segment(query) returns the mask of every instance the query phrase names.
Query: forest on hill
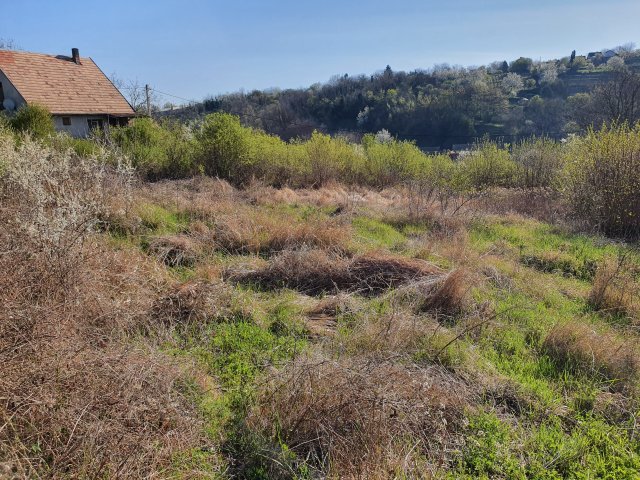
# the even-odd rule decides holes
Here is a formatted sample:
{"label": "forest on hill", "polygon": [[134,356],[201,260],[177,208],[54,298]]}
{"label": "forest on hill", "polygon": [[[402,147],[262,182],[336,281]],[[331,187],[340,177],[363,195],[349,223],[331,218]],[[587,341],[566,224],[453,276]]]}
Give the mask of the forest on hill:
{"label": "forest on hill", "polygon": [[640,52],[632,43],[612,49],[589,53],[586,57],[574,54],[557,60],[537,61],[523,57],[510,62],[499,61],[486,66],[465,68],[443,64],[426,70],[394,71],[390,66],[372,75],[336,75],[329,82],[298,89],[273,89],[231,93],[209,98],[194,106],[161,112],[164,116],[192,119],[218,110],[238,115],[245,125],[258,128],[287,140],[298,137],[308,138],[314,130],[356,137],[385,130],[400,140],[413,140],[423,149],[448,149],[455,145],[473,143],[485,136],[508,143],[532,136],[546,136],[559,139],[569,134],[584,131],[589,125],[599,125],[613,120],[635,122],[640,116],[636,95],[640,88]]}

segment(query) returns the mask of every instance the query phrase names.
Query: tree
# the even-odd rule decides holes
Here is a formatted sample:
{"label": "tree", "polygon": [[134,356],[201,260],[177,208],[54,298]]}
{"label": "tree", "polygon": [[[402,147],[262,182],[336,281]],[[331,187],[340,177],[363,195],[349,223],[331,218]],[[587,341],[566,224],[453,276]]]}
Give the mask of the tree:
{"label": "tree", "polygon": [[571,53],[570,58],[570,62],[569,60],[570,65],[573,65],[574,62],[576,57],[576,50],[573,50]]}
{"label": "tree", "polygon": [[513,73],[523,74],[525,75],[530,73],[533,62],[532,58],[521,57],[511,63],[510,67],[510,71]]}
{"label": "tree", "polygon": [[[126,80],[119,78],[114,72],[110,78],[110,79],[113,84],[125,97],[135,111],[139,112],[146,111],[146,95],[145,86],[140,83],[138,79],[134,80]],[[158,110],[157,104],[159,99],[157,94],[152,89],[150,93],[150,100],[152,107],[152,111]]]}
{"label": "tree", "polygon": [[17,50],[21,49],[19,47],[13,39],[4,38],[0,38],[0,50]]}
{"label": "tree", "polygon": [[509,70],[509,65],[507,61],[506,60],[502,62],[501,69],[503,73],[507,73]]}
{"label": "tree", "polygon": [[611,70],[616,71],[622,71],[626,69],[625,61],[624,61],[623,57],[619,56],[614,56],[607,61],[607,65]]}
{"label": "tree", "polygon": [[558,70],[555,62],[547,62],[542,64],[540,68],[541,74],[541,83],[546,84],[551,84],[555,83],[558,77]]}
{"label": "tree", "polygon": [[632,125],[640,120],[640,74],[624,70],[620,70],[615,73],[614,79],[606,84],[600,85],[594,89],[592,96],[592,103],[591,108],[593,116],[595,122],[599,123],[626,122]]}
{"label": "tree", "polygon": [[513,97],[516,96],[519,91],[523,89],[524,85],[523,79],[519,74],[515,73],[509,73],[502,79],[502,86],[504,90],[508,95]]}

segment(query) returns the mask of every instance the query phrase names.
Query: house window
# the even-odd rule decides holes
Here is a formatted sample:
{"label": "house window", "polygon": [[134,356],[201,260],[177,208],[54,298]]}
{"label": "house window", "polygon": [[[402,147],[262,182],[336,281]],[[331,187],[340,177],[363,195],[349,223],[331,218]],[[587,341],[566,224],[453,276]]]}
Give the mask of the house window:
{"label": "house window", "polygon": [[3,103],[5,98],[4,95],[2,82],[0,82],[0,110],[4,110],[4,108]]}
{"label": "house window", "polygon": [[71,117],[62,117],[62,122],[63,126],[70,126],[71,124]]}
{"label": "house window", "polygon": [[104,124],[103,119],[88,119],[89,130],[93,130],[97,129],[101,130],[104,128]]}

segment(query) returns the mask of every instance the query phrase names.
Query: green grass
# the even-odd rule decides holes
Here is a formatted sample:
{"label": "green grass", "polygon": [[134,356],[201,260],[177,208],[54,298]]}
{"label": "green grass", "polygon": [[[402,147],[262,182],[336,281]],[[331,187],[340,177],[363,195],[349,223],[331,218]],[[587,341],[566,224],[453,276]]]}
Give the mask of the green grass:
{"label": "green grass", "polygon": [[363,246],[370,249],[380,248],[384,248],[392,250],[400,250],[405,244],[407,239],[405,235],[392,226],[382,221],[366,217],[357,217],[352,222],[355,232],[355,239]]}
{"label": "green grass", "polygon": [[[454,323],[432,335],[419,340],[410,357],[413,362],[427,365],[436,360],[454,373],[485,380],[486,385],[508,385],[509,397],[486,393],[467,414],[468,425],[462,450],[452,458],[447,478],[580,479],[603,478],[637,478],[640,470],[640,442],[629,437],[629,425],[605,418],[594,406],[595,399],[609,388],[603,379],[556,364],[543,349],[544,338],[556,324],[576,320],[593,323],[594,327],[606,325],[607,319],[589,309],[586,300],[597,264],[606,257],[618,255],[629,248],[601,238],[567,233],[538,221],[507,217],[489,217],[474,223],[469,230],[469,246],[479,258],[480,266],[490,266],[510,281],[504,285],[476,281],[471,292],[475,305],[488,304],[497,316],[482,328],[471,330],[440,351],[463,328]],[[209,425],[209,437],[221,438],[223,454],[243,466],[232,474],[245,478],[269,478],[276,463],[286,469],[288,478],[309,478],[314,468],[295,455],[281,438],[265,438],[245,425],[246,413],[253,407],[260,383],[269,367],[284,365],[309,347],[303,322],[303,300],[299,294],[290,290],[268,291],[236,286],[223,313],[204,325],[180,331],[174,352],[195,359],[221,388],[215,395],[194,396]],[[362,215],[352,219],[354,250],[388,249],[402,255],[413,255],[411,238],[429,235],[422,225],[395,225]],[[360,300],[357,310],[339,314],[333,354],[360,355],[368,345],[352,337],[360,331],[353,326],[381,319],[397,308],[387,297]],[[155,232],[178,233],[189,224],[182,215],[163,208],[145,206],[143,223]],[[291,205],[270,208],[274,215],[291,215],[299,221],[312,221],[332,215],[333,209]],[[203,467],[220,458],[196,450],[176,459],[176,472]],[[241,256],[227,255],[209,259],[228,266],[243,260]],[[193,270],[174,272],[183,281],[192,277]]]}

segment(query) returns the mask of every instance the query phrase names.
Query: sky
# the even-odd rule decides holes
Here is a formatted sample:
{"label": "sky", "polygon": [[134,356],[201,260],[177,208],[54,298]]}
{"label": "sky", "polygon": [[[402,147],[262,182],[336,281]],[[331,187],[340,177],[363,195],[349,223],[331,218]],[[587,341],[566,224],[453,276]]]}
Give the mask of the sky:
{"label": "sky", "polygon": [[[291,0],[108,0],[100,2],[69,0],[0,0],[0,38],[13,40],[22,50],[54,54],[68,54],[73,46],[79,48],[82,56],[91,56],[106,74],[151,85],[156,90],[188,99],[200,100],[204,97],[233,91],[272,88],[296,88],[327,81],[336,74],[371,74],[389,65],[395,70],[425,69],[440,63],[471,66],[524,56],[542,60],[568,56],[574,48],[580,54],[630,42],[640,43],[640,0],[450,0],[444,1],[422,0],[325,0],[321,1]],[[180,99],[165,97],[159,100],[181,103]]]}

